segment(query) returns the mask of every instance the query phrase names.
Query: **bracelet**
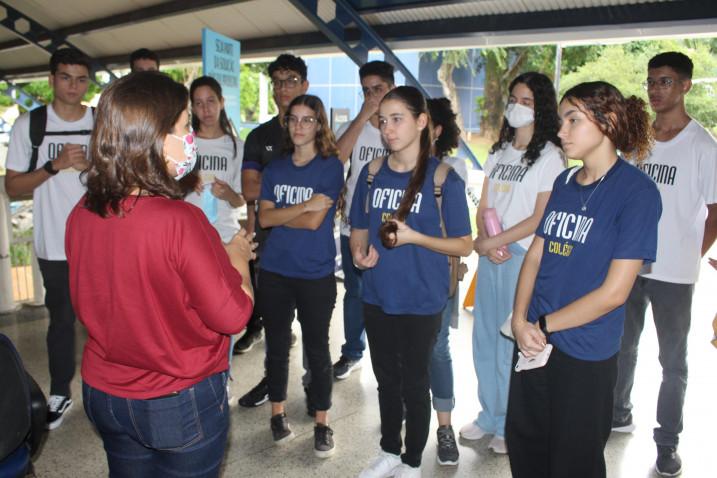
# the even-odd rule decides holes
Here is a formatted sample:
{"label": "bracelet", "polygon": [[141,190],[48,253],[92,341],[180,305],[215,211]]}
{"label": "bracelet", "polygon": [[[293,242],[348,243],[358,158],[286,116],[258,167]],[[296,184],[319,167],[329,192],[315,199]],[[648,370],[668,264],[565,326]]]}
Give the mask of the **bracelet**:
{"label": "bracelet", "polygon": [[545,335],[546,339],[548,339],[550,335],[550,333],[547,329],[546,318],[545,314],[539,316],[538,321],[539,327],[542,333]]}

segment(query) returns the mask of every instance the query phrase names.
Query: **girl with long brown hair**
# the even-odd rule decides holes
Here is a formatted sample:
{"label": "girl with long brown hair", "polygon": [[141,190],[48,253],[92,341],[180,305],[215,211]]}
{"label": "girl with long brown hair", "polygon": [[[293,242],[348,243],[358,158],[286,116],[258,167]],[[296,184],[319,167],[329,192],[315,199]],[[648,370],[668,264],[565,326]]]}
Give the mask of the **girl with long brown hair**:
{"label": "girl with long brown hair", "polygon": [[271,429],[275,443],[281,443],[293,437],[285,411],[287,392],[291,324],[296,308],[301,326],[304,351],[312,378],[307,390],[307,400],[315,410],[314,454],[323,459],[334,453],[333,433],[328,423],[328,411],[331,406],[332,368],[329,346],[329,325],[336,298],[336,283],[334,275],[335,242],[333,235],[335,203],[343,184],[343,166],[337,157],[338,152],[321,99],[312,95],[302,95],[290,102],[285,119],[287,156],[268,164],[263,173],[260,198],[259,221],[263,228],[272,228],[263,251],[258,291],[266,334],[266,364],[271,412]]}
{"label": "girl with long brown hair", "polygon": [[[382,100],[379,109],[380,130],[391,154],[364,167],[360,175],[351,210],[351,243],[354,262],[363,271],[363,289],[364,315],[374,373],[378,382],[381,423],[381,453],[359,476],[363,478],[388,476],[419,477],[422,453],[427,440],[431,413],[429,385],[429,367],[432,351],[449,291],[449,268],[447,256],[468,256],[472,248],[470,224],[463,181],[450,169],[440,191],[434,191],[435,174],[440,161],[431,155],[430,119],[425,99],[416,88],[403,86],[390,91]],[[401,431],[404,403],[406,410],[405,454],[401,455],[402,445]],[[442,206],[439,212],[437,194],[441,195]]]}
{"label": "girl with long brown hair", "polygon": [[506,440],[513,476],[517,478],[566,477],[604,478],[606,474],[603,451],[611,429],[613,394],[617,373],[617,358],[625,315],[624,304],[642,265],[656,260],[657,224],[661,214],[661,199],[655,183],[637,168],[620,157],[619,151],[639,161],[646,156],[651,138],[648,114],[643,101],[635,97],[626,98],[611,84],[598,81],[576,85],[565,93],[558,108],[562,124],[558,134],[567,157],[582,160],[582,166],[569,169],[557,177],[543,216],[523,263],[518,282],[512,317],[512,328],[517,344],[510,387],[506,426]]}

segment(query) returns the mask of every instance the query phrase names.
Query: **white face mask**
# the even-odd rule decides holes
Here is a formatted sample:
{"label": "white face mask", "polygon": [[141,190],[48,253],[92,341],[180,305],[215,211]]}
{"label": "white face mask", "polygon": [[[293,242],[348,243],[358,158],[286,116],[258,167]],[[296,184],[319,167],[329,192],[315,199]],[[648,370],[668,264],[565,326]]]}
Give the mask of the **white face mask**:
{"label": "white face mask", "polygon": [[534,113],[533,109],[518,103],[510,103],[506,109],[504,115],[510,126],[514,128],[518,128],[529,125],[534,122]]}

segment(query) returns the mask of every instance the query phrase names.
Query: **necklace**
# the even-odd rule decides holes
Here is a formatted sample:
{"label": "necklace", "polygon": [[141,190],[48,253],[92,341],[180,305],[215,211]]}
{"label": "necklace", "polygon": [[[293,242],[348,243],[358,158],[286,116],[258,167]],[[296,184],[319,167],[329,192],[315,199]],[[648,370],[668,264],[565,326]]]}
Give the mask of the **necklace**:
{"label": "necklace", "polygon": [[583,201],[582,189],[579,190],[580,200],[582,205],[581,210],[582,211],[586,211],[588,203],[595,192],[599,187],[602,182],[605,178],[605,175],[603,175],[598,182],[597,186],[592,190],[588,197],[586,201]]}

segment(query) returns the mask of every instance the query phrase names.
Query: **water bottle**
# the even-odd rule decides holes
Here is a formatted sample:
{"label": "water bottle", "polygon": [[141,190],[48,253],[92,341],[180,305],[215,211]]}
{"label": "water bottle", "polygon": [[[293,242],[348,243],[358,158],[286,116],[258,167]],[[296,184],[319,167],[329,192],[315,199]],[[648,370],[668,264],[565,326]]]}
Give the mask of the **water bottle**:
{"label": "water bottle", "polygon": [[212,194],[211,189],[213,183],[212,182],[204,184],[202,193],[201,198],[201,208],[207,217],[208,221],[213,224],[217,221],[217,217],[218,201],[216,197]]}
{"label": "water bottle", "polygon": [[[502,232],[503,232],[502,226],[496,210],[495,208],[485,208],[482,214],[482,217],[488,236],[492,237]],[[505,245],[498,248],[500,255],[507,253],[507,248]]]}

